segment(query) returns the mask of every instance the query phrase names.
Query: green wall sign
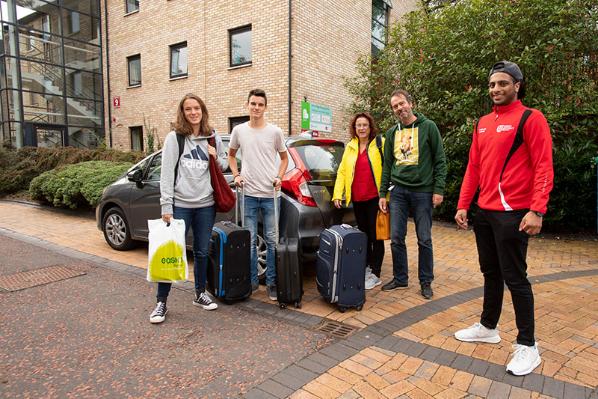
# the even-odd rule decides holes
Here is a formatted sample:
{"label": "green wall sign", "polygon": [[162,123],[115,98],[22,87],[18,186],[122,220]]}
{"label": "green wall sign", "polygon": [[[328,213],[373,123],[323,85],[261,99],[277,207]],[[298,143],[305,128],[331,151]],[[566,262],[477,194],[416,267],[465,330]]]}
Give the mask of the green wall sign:
{"label": "green wall sign", "polygon": [[302,130],[312,130],[324,133],[330,133],[332,130],[332,110],[327,107],[303,101],[301,103],[301,126]]}

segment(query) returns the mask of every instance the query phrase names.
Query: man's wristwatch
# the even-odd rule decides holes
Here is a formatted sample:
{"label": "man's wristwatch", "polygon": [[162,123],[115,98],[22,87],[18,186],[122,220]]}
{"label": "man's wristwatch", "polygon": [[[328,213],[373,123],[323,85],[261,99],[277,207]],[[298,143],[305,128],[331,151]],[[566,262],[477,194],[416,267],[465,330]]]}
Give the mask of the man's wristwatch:
{"label": "man's wristwatch", "polygon": [[532,211],[535,215],[541,218],[543,218],[544,217],[544,213],[542,213],[538,211]]}

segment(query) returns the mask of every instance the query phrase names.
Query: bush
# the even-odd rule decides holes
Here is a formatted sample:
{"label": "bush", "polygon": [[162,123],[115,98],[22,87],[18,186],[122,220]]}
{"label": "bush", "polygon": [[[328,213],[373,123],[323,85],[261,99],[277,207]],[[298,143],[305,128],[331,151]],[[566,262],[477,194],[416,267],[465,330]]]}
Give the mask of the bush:
{"label": "bush", "polygon": [[538,109],[545,114],[552,130],[555,180],[545,224],[548,229],[568,230],[595,227],[596,179],[592,160],[598,153],[598,11],[593,0],[537,0],[515,1],[474,0],[444,1],[426,1],[435,11],[415,11],[408,15],[404,24],[395,26],[390,33],[389,42],[376,60],[364,55],[358,62],[358,76],[345,82],[355,99],[350,111],[369,110],[383,130],[395,123],[389,104],[389,95],[399,85],[414,94],[417,109],[436,122],[441,132],[447,156],[448,170],[445,202],[436,214],[442,219],[453,220],[462,179],[466,167],[474,119],[490,111],[491,105],[486,89],[489,68],[497,61],[506,59],[518,63],[526,77],[527,93],[524,104]]}
{"label": "bush", "polygon": [[50,203],[57,207],[77,208],[82,207],[96,207],[101,197],[103,189],[114,181],[134,164],[127,162],[91,161],[79,163],[65,166],[45,172],[34,178],[31,182],[29,190],[32,198]]}
{"label": "bush", "polygon": [[135,163],[142,159],[145,154],[138,152],[124,152],[115,150],[97,149],[93,150],[70,147],[50,148],[26,147],[16,150],[0,150],[0,194],[8,194],[28,189],[32,179],[42,173],[64,165],[87,161],[98,160]]}

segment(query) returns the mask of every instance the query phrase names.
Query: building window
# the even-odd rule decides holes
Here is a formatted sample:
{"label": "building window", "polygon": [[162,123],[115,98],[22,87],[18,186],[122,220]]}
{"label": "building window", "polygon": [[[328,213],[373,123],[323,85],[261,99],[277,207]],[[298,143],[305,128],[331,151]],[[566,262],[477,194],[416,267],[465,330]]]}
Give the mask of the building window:
{"label": "building window", "polygon": [[127,57],[128,69],[128,83],[130,87],[141,86],[141,64],[140,55],[138,54],[133,56]]}
{"label": "building window", "polygon": [[70,75],[72,91],[72,95],[75,96],[80,96],[84,93],[83,92],[82,71],[76,71],[70,74]]}
{"label": "building window", "polygon": [[372,56],[376,57],[380,51],[384,49],[387,41],[387,36],[389,16],[390,9],[392,5],[390,0],[373,0],[372,5],[372,23],[371,27],[372,31],[372,42],[371,46]]}
{"label": "building window", "polygon": [[243,65],[248,65],[252,63],[251,50],[251,33],[252,35],[251,25],[229,30],[229,43],[230,65],[231,67]]}
{"label": "building window", "polygon": [[131,150],[134,151],[143,151],[143,131],[142,126],[132,126],[134,127],[129,127],[131,143]]}
{"label": "building window", "polygon": [[131,13],[139,10],[139,0],[125,0],[126,10],[126,14]]}
{"label": "building window", "polygon": [[229,120],[229,133],[232,132],[232,131],[234,127],[243,123],[249,121],[249,116],[243,116],[239,117],[230,117]]}
{"label": "building window", "polygon": [[172,78],[184,76],[187,76],[188,69],[187,64],[188,57],[187,56],[187,42],[176,44],[170,46],[170,77]]}
{"label": "building window", "polygon": [[71,33],[76,33],[80,32],[80,15],[78,12],[74,11],[70,11],[67,15],[67,20],[70,32]]}

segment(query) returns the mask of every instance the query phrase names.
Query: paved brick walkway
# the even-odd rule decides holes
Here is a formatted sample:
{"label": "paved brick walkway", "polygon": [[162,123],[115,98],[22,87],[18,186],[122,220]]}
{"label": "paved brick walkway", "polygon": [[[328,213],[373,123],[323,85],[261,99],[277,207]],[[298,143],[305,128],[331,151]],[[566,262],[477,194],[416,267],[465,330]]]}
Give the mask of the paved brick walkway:
{"label": "paved brick walkway", "polygon": [[[248,398],[292,397],[297,398],[359,398],[491,397],[534,398],[543,397],[598,398],[596,387],[598,379],[594,373],[598,359],[598,241],[575,241],[535,238],[530,241],[528,256],[529,271],[536,297],[537,339],[543,359],[542,366],[526,377],[513,377],[504,371],[516,334],[510,296],[505,294],[505,304],[499,327],[503,340],[499,345],[460,343],[452,337],[453,332],[478,320],[481,307],[482,277],[479,273],[473,233],[460,231],[449,225],[434,224],[433,231],[435,259],[434,299],[426,302],[419,294],[416,267],[410,270],[411,288],[386,294],[377,288],[368,292],[366,305],[362,311],[339,312],[319,297],[312,277],[306,280],[303,307],[299,310],[279,310],[267,300],[263,288],[252,299],[240,306],[311,327],[323,319],[336,321],[358,328],[357,332],[277,372],[247,393]],[[127,252],[112,251],[91,219],[41,208],[0,201],[0,227],[109,260],[144,268],[146,263],[146,246]],[[417,251],[414,228],[410,223],[408,235],[408,255],[412,265],[416,263]],[[385,281],[392,276],[388,243],[382,277]]]}

